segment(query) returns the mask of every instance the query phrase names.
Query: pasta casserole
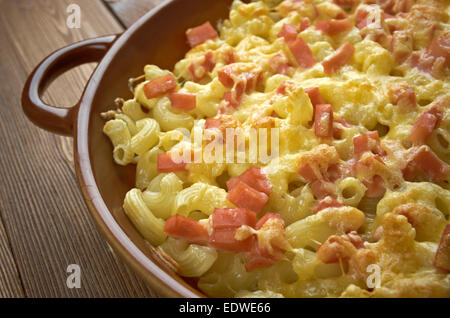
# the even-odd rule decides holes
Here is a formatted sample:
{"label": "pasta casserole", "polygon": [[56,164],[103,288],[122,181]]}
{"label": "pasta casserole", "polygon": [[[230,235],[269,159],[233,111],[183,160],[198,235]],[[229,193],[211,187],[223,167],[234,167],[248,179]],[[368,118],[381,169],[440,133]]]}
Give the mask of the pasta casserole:
{"label": "pasta casserole", "polygon": [[449,2],[443,0],[269,0],[246,3],[234,0],[228,19],[213,25],[209,22],[187,29],[186,37],[191,49],[171,72],[152,65],[144,66],[144,75],[130,81],[133,99],[116,99],[117,109],[102,114],[105,120],[104,131],[113,145],[113,158],[118,165],[136,165],[135,187],[124,198],[124,210],[136,228],[162,258],[183,277],[191,277],[201,291],[211,297],[450,297],[450,110],[449,77],[450,55]]}

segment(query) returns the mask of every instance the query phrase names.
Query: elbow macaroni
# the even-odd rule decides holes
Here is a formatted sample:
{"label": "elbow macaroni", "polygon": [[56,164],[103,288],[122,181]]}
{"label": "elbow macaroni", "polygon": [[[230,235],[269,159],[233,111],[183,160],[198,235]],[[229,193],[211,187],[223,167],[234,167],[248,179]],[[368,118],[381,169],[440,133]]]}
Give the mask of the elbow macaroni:
{"label": "elbow macaroni", "polygon": [[159,187],[159,191],[152,191],[151,186],[143,194],[143,199],[149,209],[153,211],[154,215],[165,220],[171,216],[174,205],[180,192],[183,189],[182,182],[173,172],[162,177],[160,181]]}
{"label": "elbow macaroni", "polygon": [[160,126],[156,120],[149,118],[145,118],[136,122],[136,132],[133,136],[131,140],[131,148],[134,153],[138,155],[141,155],[153,148],[159,141]]}
{"label": "elbow macaroni", "polygon": [[208,216],[212,214],[215,208],[231,207],[231,203],[226,200],[227,192],[223,189],[204,183],[198,182],[179,192],[176,197],[173,208],[172,214],[179,214],[187,216],[194,211],[199,211]]}
{"label": "elbow macaroni", "polygon": [[163,243],[166,239],[166,235],[163,230],[164,226],[164,220],[156,217],[150,209],[146,205],[143,199],[141,190],[133,189],[128,192],[125,198],[124,205],[124,210],[130,219],[145,239],[149,241],[153,245],[157,246]]}
{"label": "elbow macaroni", "polygon": [[188,244],[182,241],[169,238],[168,240],[161,245],[161,248],[179,264],[180,274],[186,277],[199,277],[209,270],[216,260],[218,256],[216,250],[209,247],[192,244]]}
{"label": "elbow macaroni", "polygon": [[131,135],[127,125],[125,121],[119,119],[115,119],[107,122],[104,127],[104,132],[110,139],[112,143],[114,148],[113,152],[113,156],[116,163],[124,166],[132,162],[134,155],[130,145],[131,139]]}
{"label": "elbow macaroni", "polygon": [[[412,66],[413,56],[404,62],[398,61],[394,45],[390,45],[397,29],[412,33],[414,44],[411,54],[418,58],[430,51],[432,36],[421,23],[448,33],[448,21],[437,12],[448,12],[448,5],[438,1],[402,1],[411,4],[406,13],[390,12],[393,18],[383,19],[379,29],[371,24],[361,26],[357,18],[357,11],[374,8],[377,14],[384,14],[379,5],[356,2],[350,10],[344,10],[334,0],[314,1],[275,0],[253,1],[248,4],[235,0],[228,19],[219,24],[219,37],[198,45],[175,65],[173,73],[153,65],[146,66],[138,84],[133,87],[134,98],[122,102],[120,110],[114,111],[102,129],[113,145],[113,159],[120,166],[136,164],[135,187],[126,194],[123,207],[131,222],[147,241],[163,250],[176,264],[181,276],[198,278],[198,288],[211,297],[416,297],[426,295],[450,297],[450,275],[436,269],[433,263],[443,230],[449,225],[450,197],[449,177],[433,183],[419,174],[414,182],[405,180],[404,173],[408,163],[403,154],[414,146],[410,139],[411,131],[420,115],[433,110],[433,101],[448,95],[450,88],[448,67],[438,72],[444,61],[437,59],[428,72]],[[247,272],[245,257],[238,253],[223,253],[207,246],[192,244],[180,239],[168,238],[164,231],[165,221],[176,213],[207,225],[215,208],[235,207],[227,198],[226,181],[241,174],[254,165],[259,166],[271,185],[271,192],[261,216],[268,212],[280,214],[284,221],[286,238],[292,247],[281,260],[269,267]],[[201,161],[187,164],[184,170],[169,173],[158,170],[158,156],[165,153],[178,153],[187,149],[193,154],[205,148],[205,143],[184,137],[186,130],[193,136],[204,129],[211,118],[228,118],[229,127],[238,127],[247,133],[251,128],[274,127],[279,129],[279,155],[277,159],[255,164]],[[325,182],[331,183],[335,199],[343,205],[317,209],[321,201],[319,185],[299,174],[299,164],[312,156],[318,149],[328,149],[333,158],[321,158],[314,173],[329,173],[319,170],[328,165],[340,166],[343,177]],[[238,88],[225,87],[220,78],[220,70],[234,62],[246,74],[245,85],[250,81],[252,72],[261,72],[261,79],[253,90],[248,90],[231,113],[222,114],[225,95]],[[195,108],[184,111],[174,108],[168,94],[148,99],[144,88],[151,80],[172,73],[177,80],[177,92],[196,96]],[[450,164],[450,109],[446,103],[425,143],[444,164]],[[298,27],[307,18],[311,25],[297,35],[308,45],[317,63],[306,69],[300,67],[287,42],[277,35],[286,23]],[[355,230],[365,242],[357,248],[350,248],[352,255],[327,264],[317,253],[331,238],[342,237]],[[333,112],[332,138],[317,138],[315,131],[315,107],[304,89],[318,87],[325,104],[331,104]],[[343,43],[351,43],[356,49],[348,62],[331,75],[325,73],[321,63],[335,53]],[[354,151],[355,137],[377,130],[384,153],[373,154],[369,151],[359,155]],[[354,24],[348,31],[328,35],[315,27],[316,21],[348,18]],[[405,85],[413,91],[418,107],[403,108],[390,91],[394,85]],[[369,264],[381,267],[380,286],[371,289],[366,286]],[[207,54],[212,54],[215,66],[198,73],[204,76],[198,80],[192,74],[192,65],[205,65]],[[275,71],[279,60],[285,61],[285,71]],[[374,177],[382,182],[384,192],[378,193]],[[432,17],[423,17],[421,8],[425,8]],[[373,170],[362,169],[361,164],[371,166]]]}

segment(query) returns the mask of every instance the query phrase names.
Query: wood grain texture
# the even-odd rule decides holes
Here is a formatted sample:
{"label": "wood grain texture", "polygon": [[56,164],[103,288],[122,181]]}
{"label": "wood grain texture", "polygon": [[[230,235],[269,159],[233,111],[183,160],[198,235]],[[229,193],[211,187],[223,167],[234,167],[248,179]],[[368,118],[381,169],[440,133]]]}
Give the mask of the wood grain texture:
{"label": "wood grain texture", "polygon": [[0,222],[0,297],[22,297],[25,295],[18,270],[13,257],[9,244],[10,243],[7,237],[5,229],[2,222]]}
{"label": "wood grain texture", "polygon": [[106,4],[110,7],[113,12],[123,24],[127,28],[146,13],[164,1],[165,0],[104,0]]}
{"label": "wood grain texture", "polygon": [[[102,35],[123,32],[122,27],[100,0],[0,0],[0,80],[2,84],[0,88],[0,138],[1,142],[0,161],[3,165],[0,169],[0,215],[3,222],[0,226],[0,297],[145,297],[154,296],[147,286],[118,259],[96,229],[84,203],[73,170],[72,139],[64,137],[59,137],[35,127],[22,113],[20,102],[21,90],[28,74],[48,54],[61,47],[79,40]],[[46,93],[45,100],[54,105],[72,105],[77,101],[94,65],[88,65],[76,69],[59,77]],[[66,27],[67,6],[72,3],[80,4],[82,15],[81,29],[70,29]],[[66,269],[69,264],[78,264],[81,268],[81,289],[69,289],[66,285],[67,276]]]}

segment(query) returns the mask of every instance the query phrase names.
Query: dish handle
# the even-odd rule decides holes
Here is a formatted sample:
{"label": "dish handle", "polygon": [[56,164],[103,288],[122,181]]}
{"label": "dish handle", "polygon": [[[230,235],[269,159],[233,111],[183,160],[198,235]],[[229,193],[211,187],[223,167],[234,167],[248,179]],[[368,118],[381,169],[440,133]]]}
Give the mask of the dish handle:
{"label": "dish handle", "polygon": [[44,59],[34,70],[29,76],[25,84],[22,94],[22,107],[25,114],[34,124],[46,130],[63,135],[73,135],[73,130],[74,120],[78,110],[79,102],[75,105],[69,108],[62,108],[46,104],[42,101],[41,96],[48,85],[59,75],[70,69],[85,63],[95,62],[99,62],[103,57],[119,35],[110,35],[86,40],[69,45],[54,52]]}

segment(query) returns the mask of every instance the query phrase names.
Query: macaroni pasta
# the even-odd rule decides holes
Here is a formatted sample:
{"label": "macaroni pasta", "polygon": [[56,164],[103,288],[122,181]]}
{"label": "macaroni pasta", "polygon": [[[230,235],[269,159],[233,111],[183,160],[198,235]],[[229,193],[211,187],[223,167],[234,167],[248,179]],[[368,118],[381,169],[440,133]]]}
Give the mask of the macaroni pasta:
{"label": "macaroni pasta", "polygon": [[[106,112],[104,131],[112,143],[114,161],[119,165],[136,164],[136,186],[127,193],[123,204],[126,214],[144,238],[171,258],[181,276],[198,278],[198,288],[209,296],[230,297],[450,297],[450,129],[450,55],[449,4],[443,0],[302,0],[269,0],[246,3],[234,0],[228,19],[213,27],[209,22],[186,31],[191,49],[171,72],[152,65],[145,66],[143,76],[131,81],[134,98],[126,101],[118,99],[119,110]],[[276,153],[275,157],[262,158],[263,150]],[[226,131],[241,132],[236,137]],[[259,155],[250,161],[250,153]],[[223,157],[228,160],[207,160]]]}

